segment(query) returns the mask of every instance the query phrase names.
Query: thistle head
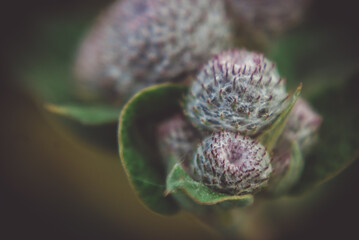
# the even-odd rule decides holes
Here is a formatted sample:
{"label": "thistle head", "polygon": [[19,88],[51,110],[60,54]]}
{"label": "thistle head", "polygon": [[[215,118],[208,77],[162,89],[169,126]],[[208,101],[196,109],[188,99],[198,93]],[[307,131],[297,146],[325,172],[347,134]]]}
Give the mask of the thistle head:
{"label": "thistle head", "polygon": [[[124,0],[115,3],[103,16],[85,41],[84,46],[79,53],[77,61],[77,77],[81,80],[80,83],[88,84],[93,88],[109,92],[121,97],[128,97],[142,88],[159,82],[180,80],[192,73],[212,55],[219,52],[230,43],[230,33],[223,2],[218,0]],[[92,63],[87,65],[88,60]]]}
{"label": "thistle head", "polygon": [[250,28],[269,33],[278,33],[296,24],[301,20],[305,10],[311,0],[226,0],[228,10],[235,23],[240,27]]}
{"label": "thistle head", "polygon": [[196,153],[194,155],[191,167],[193,177],[197,180],[202,182],[207,186],[217,191],[234,195],[239,195],[256,192],[267,185],[272,169],[270,162],[270,157],[264,146],[247,137],[244,137],[236,133],[225,131],[215,133],[211,136],[203,140],[202,144],[198,146]]}
{"label": "thistle head", "polygon": [[185,109],[186,113],[195,126],[200,128],[210,130],[223,130],[238,131],[243,134],[254,135],[264,128],[272,123],[286,105],[286,100],[288,96],[285,90],[284,80],[279,75],[274,63],[265,58],[262,54],[248,51],[243,49],[224,52],[211,59],[201,70],[196,78],[193,82],[185,103]]}

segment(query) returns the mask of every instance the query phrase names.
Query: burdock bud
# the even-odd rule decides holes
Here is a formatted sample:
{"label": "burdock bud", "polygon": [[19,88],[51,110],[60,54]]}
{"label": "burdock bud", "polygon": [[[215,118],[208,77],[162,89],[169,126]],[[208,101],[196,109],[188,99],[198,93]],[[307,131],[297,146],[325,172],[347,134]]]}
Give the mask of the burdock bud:
{"label": "burdock bud", "polygon": [[272,169],[270,162],[270,157],[264,146],[248,137],[244,137],[236,133],[225,131],[215,133],[211,136],[205,139],[198,148],[194,156],[191,168],[194,179],[201,182],[213,190],[233,195],[239,195],[256,192],[267,185]]}
{"label": "burdock bud", "polygon": [[223,2],[219,0],[124,0],[118,1],[105,12],[83,43],[78,55],[75,72],[79,83],[90,89],[107,96],[111,95],[125,99],[144,87],[161,82],[183,80],[188,75],[197,70],[199,66],[209,59],[212,55],[222,50],[230,43],[230,33]]}
{"label": "burdock bud", "polygon": [[282,111],[285,108],[288,96],[285,90],[284,80],[279,75],[274,63],[265,58],[262,54],[248,51],[242,49],[238,50],[224,52],[214,57],[202,68],[197,77],[193,82],[188,95],[186,99],[185,106],[186,113],[194,125],[204,129],[215,130],[223,130],[238,131],[243,134],[254,135],[264,128],[271,124]]}
{"label": "burdock bud", "polygon": [[317,133],[321,124],[322,120],[321,116],[314,111],[305,100],[299,98],[291,111],[284,130],[278,142],[273,151],[272,164],[273,171],[270,182],[271,187],[268,189],[271,191],[284,191],[290,188],[299,178],[303,170],[304,163],[301,159],[305,153],[307,153],[310,148],[314,143],[316,139]]}
{"label": "burdock bud", "polygon": [[272,33],[278,33],[298,23],[302,18],[304,12],[310,1],[308,0],[226,0],[228,10],[235,23],[240,27],[252,28],[261,31]]}
{"label": "burdock bud", "polygon": [[300,98],[298,99],[291,112],[284,130],[282,138],[285,138],[287,141],[292,142],[296,141],[300,149],[305,152],[312,146],[315,141],[317,133],[322,122],[321,116],[315,112],[305,100]]}
{"label": "burdock bud", "polygon": [[272,168],[272,172],[270,182],[269,191],[272,191],[277,188],[281,181],[288,171],[291,163],[292,156],[291,145],[287,142],[280,142],[277,146],[273,151],[272,162],[271,161]]}
{"label": "burdock bud", "polygon": [[196,147],[199,141],[199,135],[195,128],[180,114],[176,114],[176,115],[160,124],[157,129],[157,140],[160,151],[163,158],[167,161],[167,157],[173,156],[184,165],[187,165],[189,159],[193,154]]}

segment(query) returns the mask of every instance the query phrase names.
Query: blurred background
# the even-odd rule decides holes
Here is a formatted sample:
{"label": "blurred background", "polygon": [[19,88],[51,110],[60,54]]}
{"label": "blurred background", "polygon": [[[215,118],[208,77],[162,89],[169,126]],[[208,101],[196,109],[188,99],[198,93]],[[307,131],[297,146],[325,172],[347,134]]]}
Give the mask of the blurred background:
{"label": "blurred background", "polygon": [[[68,127],[71,123],[66,123],[45,112],[42,103],[22,86],[20,70],[25,62],[31,62],[38,57],[37,48],[45,61],[55,62],[58,57],[68,58],[70,64],[75,52],[76,44],[72,45],[73,51],[63,52],[61,45],[79,41],[96,16],[110,1],[98,0],[31,0],[19,0],[2,2],[0,52],[0,239],[159,239],[219,239],[218,235],[194,219],[190,214],[182,212],[174,216],[166,217],[155,214],[146,209],[137,199],[126,178],[118,157],[115,144],[104,147],[86,141]],[[320,187],[314,197],[319,199],[283,222],[281,239],[354,239],[357,235],[357,227],[359,212],[359,196],[357,184],[359,184],[359,162],[355,163],[333,180]],[[337,1],[316,0],[311,11],[311,15],[326,24],[359,29],[359,19],[355,2],[347,0]],[[97,129],[93,129],[87,133],[100,132],[116,141],[116,125],[110,125]],[[65,35],[54,35],[51,43],[41,41],[46,33],[56,32],[56,27],[63,22]],[[39,63],[39,69],[46,69],[48,65]],[[88,132],[86,128],[81,128],[81,132]]]}

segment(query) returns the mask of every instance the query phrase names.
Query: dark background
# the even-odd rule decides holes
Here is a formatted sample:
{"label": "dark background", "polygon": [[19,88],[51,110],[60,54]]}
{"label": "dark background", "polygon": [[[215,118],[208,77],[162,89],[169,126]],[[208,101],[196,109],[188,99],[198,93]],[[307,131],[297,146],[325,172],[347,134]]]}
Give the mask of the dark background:
{"label": "dark background", "polygon": [[[52,0],[19,0],[1,3],[2,13],[0,17],[0,140],[0,239],[131,239],[135,238],[146,239],[215,239],[219,237],[199,223],[187,213],[181,213],[172,217],[164,217],[150,212],[138,202],[125,177],[116,153],[108,151],[85,142],[43,111],[40,105],[18,85],[18,79],[14,66],[21,63],[17,58],[24,55],[31,58],[27,53],[36,38],[33,32],[34,26],[39,22],[58,16],[63,16],[86,9],[95,16],[99,10],[107,3],[103,1],[89,0],[56,1]],[[355,163],[333,180],[326,184],[323,189],[330,189],[320,200],[299,216],[296,220],[288,219],[282,239],[358,239],[359,193],[359,163]],[[311,14],[324,23],[346,27],[351,26],[355,30],[359,19],[355,2],[347,0],[337,1],[315,1]]]}

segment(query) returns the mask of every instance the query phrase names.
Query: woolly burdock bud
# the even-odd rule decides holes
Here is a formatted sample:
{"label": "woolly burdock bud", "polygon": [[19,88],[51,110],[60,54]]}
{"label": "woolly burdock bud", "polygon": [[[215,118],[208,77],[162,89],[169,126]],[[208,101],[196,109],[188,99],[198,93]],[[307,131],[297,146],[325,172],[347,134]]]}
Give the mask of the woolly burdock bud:
{"label": "woolly burdock bud", "polygon": [[186,113],[193,123],[200,128],[212,130],[223,130],[238,131],[243,134],[254,135],[264,128],[271,124],[287,105],[287,101],[288,96],[285,90],[285,82],[278,74],[275,64],[265,58],[260,54],[242,49],[232,51],[224,52],[216,56],[205,65],[199,73],[197,77],[193,82],[188,95],[186,99],[185,106]]}
{"label": "woolly burdock bud", "polygon": [[183,164],[187,166],[189,158],[193,155],[195,148],[199,141],[199,135],[197,131],[185,118],[185,117],[177,113],[176,115],[166,120],[159,125],[157,129],[157,142],[162,156],[166,161],[169,156],[173,156]]}
{"label": "woolly burdock bud", "polygon": [[235,23],[240,27],[250,28],[270,33],[278,33],[300,22],[308,5],[311,0],[226,0],[228,10]]}
{"label": "woolly burdock bud", "polygon": [[314,111],[308,103],[303,99],[299,98],[293,108],[290,114],[283,133],[283,138],[290,142],[296,141],[298,144],[300,149],[305,152],[312,146],[316,139],[317,133],[322,122],[322,117]]}
{"label": "woolly burdock bud", "polygon": [[270,157],[264,146],[247,137],[243,137],[237,133],[223,131],[215,133],[211,136],[205,139],[199,147],[198,147],[191,166],[193,178],[203,183],[210,188],[216,191],[234,195],[240,195],[250,193],[254,193],[266,186],[272,170]]}
{"label": "woolly burdock bud", "polygon": [[230,41],[230,32],[223,2],[219,0],[124,0],[118,1],[103,14],[84,42],[78,54],[75,72],[80,84],[85,84],[87,88],[91,88],[106,95],[110,93],[118,97],[126,98],[144,87],[161,82],[182,80],[197,70],[199,66],[228,45]]}

